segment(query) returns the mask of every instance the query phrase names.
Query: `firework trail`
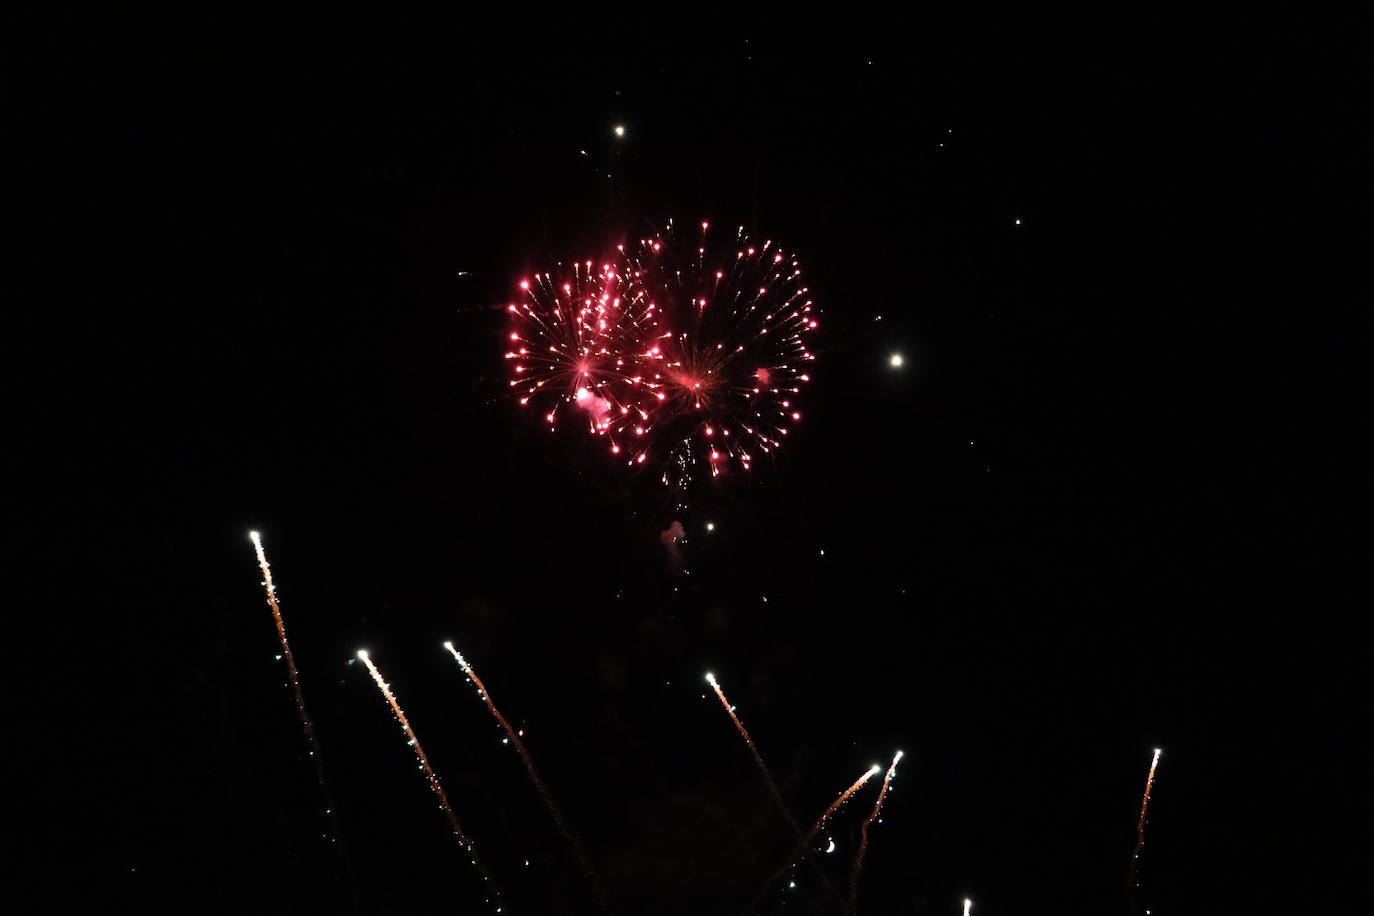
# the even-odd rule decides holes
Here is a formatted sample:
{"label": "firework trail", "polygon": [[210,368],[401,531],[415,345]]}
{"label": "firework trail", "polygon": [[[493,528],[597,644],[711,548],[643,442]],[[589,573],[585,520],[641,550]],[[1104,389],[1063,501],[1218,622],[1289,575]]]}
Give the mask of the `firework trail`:
{"label": "firework trail", "polygon": [[1155,747],[1147,777],[1137,829],[1138,839],[1132,855],[1129,874],[1129,882],[1131,890],[1136,887],[1136,867],[1145,842],[1145,828],[1149,799],[1162,749]]}
{"label": "firework trail", "polygon": [[815,870],[823,885],[828,886],[824,876],[810,851],[809,841],[788,809],[772,776],[761,756],[752,738],[727,699],[713,674],[708,672],[705,677],[748,747],[759,769],[764,776],[774,801],[795,833],[808,860]]}
{"label": "firework trail", "polygon": [[858,887],[864,858],[868,848],[868,832],[872,824],[878,819],[884,801],[898,764],[905,752],[898,750],[894,755],[892,762],[886,773],[878,796],[873,809],[861,826],[860,843],[855,858],[851,874],[849,904],[849,912],[853,913],[857,899]]}
{"label": "firework trail", "polygon": [[683,485],[698,465],[718,477],[732,461],[745,470],[758,455],[774,452],[802,416],[794,403],[810,378],[806,364],[814,359],[805,338],[820,326],[797,260],[773,241],[753,242],[740,227],[734,238],[718,244],[708,240],[709,223],[700,223],[700,232],[677,233],[671,221],[660,234],[616,246],[613,256],[559,266],[559,274],[537,273],[520,281],[518,300],[506,306],[514,322],[505,356],[512,366],[511,388],[524,406],[533,402],[551,429],[570,408],[584,412],[589,433],[606,439],[608,451],[635,466],[651,456],[664,465],[664,482]]}
{"label": "firework trail", "polygon": [[874,764],[833,802],[813,826],[806,836],[808,843],[813,841],[829,820],[849,799],[860,788],[874,775],[881,771],[881,767]]}
{"label": "firework trail", "polygon": [[530,778],[560,832],[571,848],[583,871],[591,883],[600,903],[605,907],[604,890],[571,829],[565,821],[538,773],[518,731],[513,728],[494,703],[487,689],[472,667],[451,641],[443,644],[476,687],[490,713],[507,735],[507,739],[516,750],[524,764]]}
{"label": "firework trail", "polygon": [[[851,785],[836,798],[804,836],[803,843],[807,846],[813,842],[836,812],[873,776],[882,771],[881,767],[875,763]],[[768,890],[776,883],[781,876],[794,866],[797,856],[801,854],[803,847],[798,847],[782,868],[770,878],[760,895],[746,912],[750,912],[757,908],[767,894]],[[835,847],[832,839],[831,850]]]}
{"label": "firework trail", "polygon": [[760,754],[752,738],[727,699],[713,674],[708,672],[706,679],[718,697],[722,705],[748,747],[758,767],[765,777],[775,801],[789,822],[803,838],[800,828],[784,804],[779,790]]}
{"label": "firework trail", "polygon": [[970,898],[965,898],[963,904],[963,916],[971,916],[972,902]]}
{"label": "firework trail", "polygon": [[452,833],[460,845],[470,856],[471,863],[476,867],[482,880],[495,899],[496,912],[501,913],[504,908],[502,897],[486,867],[476,852],[474,843],[463,830],[449,802],[445,792],[406,716],[388,685],[366,651],[360,649],[356,655],[363,661],[407,737],[407,743],[413,750],[430,787],[439,801],[439,805],[450,825]]}
{"label": "firework trail", "polygon": [[296,712],[306,739],[307,748],[313,767],[325,814],[331,831],[327,838],[338,851],[343,863],[351,897],[357,902],[356,889],[353,885],[351,865],[348,861],[334,804],[325,779],[321,750],[303,698],[298,671],[287,636],[270,569],[258,531],[251,531],[250,536],[263,577],[266,599],[274,618]]}

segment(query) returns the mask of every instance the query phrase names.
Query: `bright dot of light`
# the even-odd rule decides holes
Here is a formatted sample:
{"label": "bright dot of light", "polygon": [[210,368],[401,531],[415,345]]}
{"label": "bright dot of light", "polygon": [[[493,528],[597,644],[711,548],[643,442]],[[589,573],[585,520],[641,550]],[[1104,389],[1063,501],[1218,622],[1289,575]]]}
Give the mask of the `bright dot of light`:
{"label": "bright dot of light", "polygon": [[624,125],[616,125],[614,128],[614,132],[617,137],[623,137],[626,131]]}
{"label": "bright dot of light", "polygon": [[904,364],[904,357],[899,353],[893,353],[889,359],[889,365],[895,368],[901,368]]}
{"label": "bright dot of light", "polygon": [[708,522],[706,525],[706,529],[709,531],[713,531],[715,526],[713,522]]}

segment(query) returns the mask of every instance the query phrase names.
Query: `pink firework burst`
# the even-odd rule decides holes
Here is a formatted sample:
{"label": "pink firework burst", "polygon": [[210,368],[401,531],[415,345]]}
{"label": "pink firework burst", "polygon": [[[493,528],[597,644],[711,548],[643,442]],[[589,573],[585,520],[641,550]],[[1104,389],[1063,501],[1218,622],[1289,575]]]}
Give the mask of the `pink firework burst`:
{"label": "pink firework burst", "polygon": [[706,222],[698,230],[680,234],[670,222],[662,233],[617,247],[614,255],[598,261],[583,261],[520,281],[520,298],[507,307],[516,324],[509,334],[512,386],[522,405],[534,405],[551,428],[570,414],[632,466],[652,460],[665,466],[664,480],[682,482],[701,466],[717,476],[733,464],[747,470],[760,455],[776,451],[802,416],[798,404],[813,356],[805,341],[819,326],[817,309],[808,294],[797,259],[773,241],[753,242],[741,228],[729,244],[713,244]]}

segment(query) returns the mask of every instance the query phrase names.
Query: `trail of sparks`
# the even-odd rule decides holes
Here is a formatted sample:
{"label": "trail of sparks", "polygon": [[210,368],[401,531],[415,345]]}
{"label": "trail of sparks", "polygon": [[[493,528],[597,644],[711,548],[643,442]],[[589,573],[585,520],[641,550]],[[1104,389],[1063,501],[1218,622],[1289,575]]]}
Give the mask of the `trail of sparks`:
{"label": "trail of sparks", "polygon": [[477,854],[473,841],[463,830],[450,804],[447,796],[425,752],[407,718],[387,683],[365,649],[356,654],[363,662],[388,703],[407,738],[407,742],[414,752],[431,789],[439,801],[440,808],[449,822],[452,833],[460,845],[470,856],[470,860],[479,872],[481,879],[495,898],[496,912],[501,913],[504,908],[502,897],[485,865]]}
{"label": "trail of sparks", "polygon": [[851,875],[849,903],[849,912],[853,913],[855,907],[863,862],[868,848],[868,833],[871,826],[878,818],[884,801],[898,764],[905,752],[897,750],[886,773],[878,796],[872,811],[861,827],[859,847],[856,854]]}
{"label": "trail of sparks", "polygon": [[1147,777],[1137,829],[1138,840],[1132,855],[1130,870],[1130,885],[1132,889],[1136,886],[1136,867],[1145,842],[1145,828],[1149,799],[1162,749],[1155,747]]}
{"label": "trail of sparks", "polygon": [[881,771],[881,767],[874,763],[864,774],[842,793],[837,798],[826,810],[813,826],[807,835],[807,843],[812,842],[830,819],[872,776]]}
{"label": "trail of sparks", "polygon": [[965,898],[963,904],[963,916],[971,916],[972,902],[970,898]]}
{"label": "trail of sparks", "polygon": [[758,767],[765,777],[775,801],[789,822],[803,839],[800,828],[784,804],[779,790],[752,738],[726,697],[713,674],[708,672],[706,679],[718,697],[727,714],[734,724],[748,747]]}
{"label": "trail of sparks", "polygon": [[571,848],[585,875],[591,883],[599,901],[604,908],[606,904],[604,891],[597,877],[574,834],[562,815],[538,773],[518,731],[513,728],[494,703],[487,688],[466,659],[456,648],[450,640],[443,644],[476,687],[479,695],[493,717],[504,731],[510,744],[515,748],[525,766],[531,781],[544,803],[560,832]]}
{"label": "trail of sparks", "polygon": [[296,712],[306,739],[307,749],[313,765],[324,811],[331,832],[326,838],[337,849],[342,861],[350,893],[356,901],[356,890],[353,886],[351,865],[348,861],[333,800],[326,783],[321,751],[312,720],[308,714],[300,684],[299,674],[287,636],[270,569],[258,531],[251,531],[250,536],[263,577],[266,599],[274,618]]}
{"label": "trail of sparks", "polygon": [[764,776],[774,801],[799,839],[803,850],[824,885],[825,878],[810,852],[809,841],[786,806],[776,783],[761,756],[752,738],[731,705],[713,674],[708,672],[705,678],[716,694],[725,710],[744,740],[761,772]]}
{"label": "trail of sparks", "polygon": [[[813,842],[836,812],[873,776],[881,771],[881,767],[875,763],[850,786],[842,792],[820,817],[805,835],[802,846],[797,849],[782,868],[770,878],[759,898],[752,904],[749,911],[756,909],[768,891],[787,870],[793,867],[798,855]],[[829,851],[833,851],[834,845],[832,839]]]}

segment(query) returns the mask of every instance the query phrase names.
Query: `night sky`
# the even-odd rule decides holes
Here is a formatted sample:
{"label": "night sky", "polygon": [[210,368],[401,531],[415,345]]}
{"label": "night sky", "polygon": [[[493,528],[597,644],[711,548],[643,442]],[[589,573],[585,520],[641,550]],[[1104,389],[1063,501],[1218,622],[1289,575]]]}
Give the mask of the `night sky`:
{"label": "night sky", "polygon": [[[33,492],[58,530],[50,551],[33,599],[10,611],[41,626],[24,650],[39,716],[11,737],[36,774],[9,786],[26,821],[18,863],[54,903],[70,894],[176,912],[490,913],[387,708],[355,653],[365,647],[388,678],[513,913],[599,913],[596,897],[496,724],[441,644],[454,640],[515,726],[619,914],[843,913],[860,824],[877,794],[874,779],[830,824],[814,870],[767,885],[797,841],[703,674],[718,676],[797,820],[807,825],[866,768],[906,751],[863,868],[858,913],[1008,914],[1367,913],[1371,887],[1367,645],[1357,637],[1367,587],[1342,584],[1368,560],[1367,526],[1356,526],[1353,446],[1369,409],[1338,406],[1363,351],[1341,323],[1369,300],[1329,282],[1328,261],[1368,256],[1369,231],[1334,233],[1334,220],[1370,211],[1340,170],[1369,163],[1367,24],[1250,23],[1203,37],[1174,22],[1062,29],[1050,23],[874,25],[838,33],[734,25],[571,27],[539,19],[500,27],[459,20],[180,21],[76,18],[35,31],[18,84],[43,203],[32,234],[61,253],[42,263],[50,352],[18,391],[28,439],[62,482]],[[698,477],[681,509],[652,472],[633,473],[574,431],[551,433],[508,395],[504,308],[521,276],[634,239],[669,220],[745,226],[798,252],[823,318],[802,422],[778,455],[716,481]],[[327,828],[247,532],[262,532],[347,852],[322,841]],[[1163,747],[1135,893],[1126,881],[1147,767]],[[658,535],[676,520],[685,533],[679,570]]]}

